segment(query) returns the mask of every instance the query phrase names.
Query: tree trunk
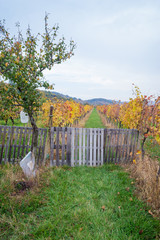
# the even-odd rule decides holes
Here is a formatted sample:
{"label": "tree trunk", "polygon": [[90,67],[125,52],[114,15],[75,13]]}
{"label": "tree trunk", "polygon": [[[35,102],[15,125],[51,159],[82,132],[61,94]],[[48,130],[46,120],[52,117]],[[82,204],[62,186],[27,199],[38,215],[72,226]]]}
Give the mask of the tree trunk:
{"label": "tree trunk", "polygon": [[37,159],[37,154],[38,138],[38,128],[35,121],[34,117],[30,114],[29,113],[30,120],[33,130],[32,140],[31,151],[34,155],[35,159],[35,167],[37,168],[39,165],[39,159]]}
{"label": "tree trunk", "polygon": [[10,118],[12,122],[12,125],[14,125],[14,120],[11,116]]}

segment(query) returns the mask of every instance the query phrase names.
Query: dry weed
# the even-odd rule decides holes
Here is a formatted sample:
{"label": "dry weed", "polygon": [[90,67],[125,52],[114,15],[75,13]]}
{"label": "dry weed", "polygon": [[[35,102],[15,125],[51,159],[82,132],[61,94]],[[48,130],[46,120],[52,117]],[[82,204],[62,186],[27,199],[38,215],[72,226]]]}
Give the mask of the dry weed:
{"label": "dry weed", "polygon": [[140,157],[137,161],[136,159],[136,164],[132,164],[126,169],[130,171],[131,177],[132,177],[136,179],[136,194],[150,206],[152,207],[152,211],[148,212],[152,215],[160,218],[160,174],[158,174],[160,166],[159,162],[151,159],[147,156],[145,156],[143,161]]}

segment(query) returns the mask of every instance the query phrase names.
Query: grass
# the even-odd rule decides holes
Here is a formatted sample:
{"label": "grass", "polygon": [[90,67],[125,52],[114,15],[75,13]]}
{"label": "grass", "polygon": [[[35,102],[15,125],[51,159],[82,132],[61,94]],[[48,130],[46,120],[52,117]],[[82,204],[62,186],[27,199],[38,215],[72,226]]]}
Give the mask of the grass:
{"label": "grass", "polygon": [[21,123],[20,119],[14,119],[14,125],[13,124],[11,120],[9,119],[7,123],[7,125],[6,124],[6,123],[4,120],[0,120],[0,125],[4,125],[9,126],[21,126],[23,127],[28,124],[25,124]]}
{"label": "grass", "polygon": [[147,207],[134,196],[133,192],[135,188],[133,179],[129,178],[128,174],[123,171],[118,165],[107,165],[94,168],[88,167],[78,167],[72,168],[66,167],[47,169],[43,172],[37,185],[27,190],[20,191],[16,184],[23,175],[18,167],[12,166],[2,166],[0,170],[0,199],[1,203],[0,212],[0,239],[6,240],[37,239],[77,239],[75,240],[87,239],[102,240],[100,239],[117,240],[159,239],[158,236],[160,227],[159,222],[150,215]]}
{"label": "grass", "polygon": [[[7,125],[5,124],[7,123],[3,120],[0,120],[0,125],[4,125],[9,126],[13,126],[28,127],[32,127],[30,122],[26,123],[27,124],[21,123],[21,122],[20,118],[16,118],[18,119],[14,119],[14,125],[10,119],[8,119]],[[40,128],[45,128],[45,127],[41,120],[37,120],[37,126]]]}
{"label": "grass", "polygon": [[85,128],[106,128],[103,124],[98,113],[97,112],[96,108],[94,108],[89,118],[86,122],[85,124]]}

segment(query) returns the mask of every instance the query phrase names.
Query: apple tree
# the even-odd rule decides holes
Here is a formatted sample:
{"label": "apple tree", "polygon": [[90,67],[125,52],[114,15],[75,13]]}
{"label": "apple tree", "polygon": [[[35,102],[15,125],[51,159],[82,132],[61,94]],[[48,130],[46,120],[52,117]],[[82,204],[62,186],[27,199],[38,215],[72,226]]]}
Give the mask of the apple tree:
{"label": "apple tree", "polygon": [[[17,28],[17,35],[12,37],[8,30],[4,20],[0,21],[0,76],[2,77],[3,81],[7,83],[7,90],[2,89],[3,98],[4,100],[4,96],[9,99],[9,108],[11,105],[11,99],[13,108],[14,107],[18,106],[23,108],[26,113],[28,113],[33,130],[32,145],[31,151],[35,154],[36,152],[38,136],[38,128],[35,119],[35,114],[39,109],[42,104],[41,94],[38,88],[42,87],[46,89],[53,88],[49,84],[44,77],[44,70],[47,69],[51,70],[54,64],[60,64],[71,57],[75,48],[75,43],[71,40],[68,45],[65,42],[65,37],[58,38],[58,32],[59,26],[55,25],[51,28],[49,28],[48,23],[48,16],[46,13],[44,21],[44,33],[40,34],[39,32],[36,36],[31,31],[30,27],[27,28],[25,38],[22,33],[19,24],[16,24]],[[38,160],[36,160],[37,166],[38,164]]]}

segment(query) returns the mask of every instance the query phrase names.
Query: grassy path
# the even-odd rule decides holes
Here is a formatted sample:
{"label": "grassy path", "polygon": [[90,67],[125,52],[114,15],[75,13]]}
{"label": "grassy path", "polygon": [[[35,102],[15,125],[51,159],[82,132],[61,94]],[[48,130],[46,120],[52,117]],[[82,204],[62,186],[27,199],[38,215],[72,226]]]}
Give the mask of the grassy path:
{"label": "grassy path", "polygon": [[[145,204],[138,200],[134,193],[135,187],[135,181],[119,166],[110,164],[99,167],[87,167],[83,166],[79,167],[58,167],[42,170],[42,174],[38,180],[37,186],[33,186],[30,181],[26,182],[26,186],[32,186],[29,190],[20,190],[21,186],[16,185],[18,181],[25,181],[20,169],[15,166],[0,166],[0,239],[7,240],[29,240],[33,239],[38,240],[128,240],[147,240],[160,239],[160,223],[150,215]],[[94,128],[104,128],[104,127],[95,108],[86,123],[85,127]]]}
{"label": "grassy path", "polygon": [[4,170],[0,169],[0,198],[1,202],[0,213],[0,239],[7,240],[11,240],[52,239],[57,240],[61,239],[90,240],[135,240],[144,239],[148,240],[157,239],[159,226],[158,221],[154,220],[148,212],[148,209],[133,195],[134,185],[133,180],[128,177],[128,174],[123,172],[119,166],[113,165],[106,165],[98,168],[80,167],[71,168],[67,167],[49,169],[44,172],[39,183],[39,187],[25,192],[19,192],[14,189],[12,181],[18,175],[14,166],[10,171],[6,166]]}
{"label": "grassy path", "polygon": [[86,122],[85,124],[85,128],[106,128],[103,124],[98,113],[97,114],[97,110],[94,108],[89,118]]}

